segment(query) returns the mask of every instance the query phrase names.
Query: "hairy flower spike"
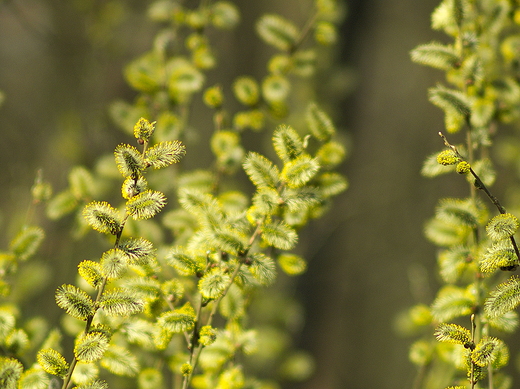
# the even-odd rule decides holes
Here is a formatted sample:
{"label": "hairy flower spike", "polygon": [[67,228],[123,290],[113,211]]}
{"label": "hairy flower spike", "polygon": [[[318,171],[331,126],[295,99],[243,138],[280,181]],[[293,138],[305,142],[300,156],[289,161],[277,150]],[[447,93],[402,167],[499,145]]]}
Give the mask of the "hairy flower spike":
{"label": "hairy flower spike", "polygon": [[208,346],[214,343],[217,337],[217,331],[216,329],[211,327],[212,326],[203,326],[200,330],[200,335],[199,342],[205,346]]}
{"label": "hairy flower spike", "polygon": [[452,165],[456,164],[459,160],[459,159],[453,150],[444,150],[438,154],[437,158],[437,162],[440,164],[445,166]]}
{"label": "hairy flower spike", "polygon": [[471,334],[469,330],[463,327],[456,324],[452,324],[442,323],[437,328],[434,335],[439,341],[443,342],[454,343],[462,345],[467,347],[472,344],[471,338]]}
{"label": "hairy flower spike", "polygon": [[61,377],[65,376],[69,368],[69,366],[64,357],[57,351],[53,349],[49,348],[38,351],[37,360],[42,369],[48,373],[54,375]]}
{"label": "hairy flower spike", "polygon": [[101,233],[117,235],[122,227],[122,220],[119,212],[108,203],[106,202],[100,202],[94,201],[85,206],[83,211],[83,215],[88,224],[95,230]]}
{"label": "hairy flower spike", "polygon": [[491,239],[495,241],[509,238],[515,234],[519,226],[519,222],[517,217],[509,213],[505,213],[496,216],[490,221],[486,227],[486,231],[488,235]]}
{"label": "hairy flower spike", "polygon": [[465,174],[469,173],[471,169],[471,165],[467,162],[466,161],[462,161],[458,163],[456,167],[456,172],[459,174]]}
{"label": "hairy flower spike", "polygon": [[134,127],[134,134],[135,138],[141,141],[149,142],[150,139],[154,132],[155,128],[155,122],[150,123],[148,120],[141,117]]}

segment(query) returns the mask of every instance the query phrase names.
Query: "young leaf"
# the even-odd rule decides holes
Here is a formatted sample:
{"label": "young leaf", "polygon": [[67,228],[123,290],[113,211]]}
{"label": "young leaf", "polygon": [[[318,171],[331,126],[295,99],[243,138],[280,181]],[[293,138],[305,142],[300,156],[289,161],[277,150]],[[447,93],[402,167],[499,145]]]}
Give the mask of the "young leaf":
{"label": "young leaf", "polygon": [[179,141],[164,141],[166,142],[161,142],[148,149],[146,152],[145,162],[151,166],[155,169],[159,169],[170,165],[179,162],[181,158],[185,155],[186,151],[185,146]]}
{"label": "young leaf", "polygon": [[121,277],[127,268],[127,264],[125,252],[117,248],[113,248],[103,253],[100,261],[101,269],[103,276],[109,279],[117,279]]}
{"label": "young leaf", "polygon": [[99,202],[95,201],[86,205],[83,211],[83,215],[88,224],[95,230],[102,233],[116,235],[121,229],[122,220],[118,211],[106,202]]}
{"label": "young leaf", "polygon": [[323,111],[314,103],[308,105],[306,110],[305,117],[307,125],[312,135],[316,138],[321,141],[327,141],[336,131],[333,123],[329,116]]}
{"label": "young leaf", "polygon": [[43,349],[38,352],[37,357],[38,364],[41,366],[44,371],[50,374],[55,375],[60,377],[64,377],[67,373],[69,366],[64,357],[60,353],[53,349]]}
{"label": "young leaf", "polygon": [[121,289],[115,289],[109,292],[105,292],[101,298],[100,303],[100,307],[110,316],[129,316],[141,312],[144,306],[143,302],[128,291]]}
{"label": "young leaf", "polygon": [[43,240],[45,235],[43,230],[39,227],[35,226],[29,226],[21,230],[15,238],[11,241],[10,246],[10,250],[15,256],[21,260],[25,260],[32,256],[37,250]]}
{"label": "young leaf", "polygon": [[298,238],[297,232],[293,229],[283,221],[269,223],[263,226],[262,231],[262,240],[267,244],[274,247],[284,250],[290,250],[296,245]]}
{"label": "young leaf", "polygon": [[80,320],[87,320],[88,317],[93,315],[95,311],[94,303],[87,293],[73,285],[61,285],[56,292],[56,301],[58,306],[66,311],[70,315]]}
{"label": "young leaf", "polygon": [[275,14],[269,14],[261,17],[256,24],[256,29],[261,38],[268,43],[283,51],[289,51],[295,44],[298,38],[299,32],[295,25],[283,18]]}
{"label": "young leaf", "polygon": [[278,126],[273,135],[273,145],[276,152],[279,158],[285,163],[295,159],[300,156],[304,152],[303,141],[299,135],[292,127],[284,125]]}
{"label": "young leaf", "polygon": [[173,333],[177,333],[189,331],[194,327],[196,317],[195,312],[190,303],[186,303],[182,308],[177,309],[173,311],[164,312],[158,319],[157,324],[162,328]]}
{"label": "young leaf", "polygon": [[431,42],[431,43],[420,45],[411,51],[411,57],[414,62],[425,65],[444,70],[449,70],[455,67],[461,61],[456,51],[453,47],[436,42]]}
{"label": "young leaf", "polygon": [[498,285],[496,289],[490,293],[490,297],[486,301],[484,306],[486,315],[492,318],[502,315],[516,308],[520,303],[520,282],[519,277],[515,276]]}
{"label": "young leaf", "polygon": [[114,154],[115,158],[116,164],[119,171],[124,177],[138,177],[145,168],[144,160],[142,155],[135,147],[130,145],[121,144],[116,147]]}
{"label": "young leaf", "polygon": [[461,326],[454,324],[441,323],[436,329],[434,336],[440,341],[445,342],[459,344],[464,346],[468,346],[472,343],[471,338],[471,334],[469,330]]}
{"label": "young leaf", "polygon": [[307,155],[300,155],[300,156],[286,163],[285,164],[280,176],[283,181],[285,181],[290,188],[298,188],[306,184],[309,180],[313,178],[320,168],[316,158],[312,158]]}
{"label": "young leaf", "polygon": [[279,170],[272,162],[263,156],[255,152],[249,152],[243,164],[244,169],[254,184],[258,187],[267,187],[276,188],[279,181]]}
{"label": "young leaf", "polygon": [[301,257],[295,254],[288,253],[284,253],[279,255],[277,259],[280,266],[285,273],[289,275],[297,275],[301,274],[306,271],[307,265],[305,260]]}
{"label": "young leaf", "polygon": [[117,375],[133,377],[138,373],[140,367],[136,357],[132,354],[126,349],[120,346],[115,345],[111,345],[106,351],[103,356],[101,360],[101,365],[106,369],[112,373]]}
{"label": "young leaf", "polygon": [[216,299],[221,296],[230,282],[230,276],[224,273],[220,269],[216,268],[211,271],[205,274],[201,279],[198,284],[198,288],[203,297],[210,299]]}
{"label": "young leaf", "polygon": [[129,199],[126,204],[126,209],[128,214],[132,216],[132,218],[136,220],[141,219],[147,219],[152,217],[156,214],[165,206],[166,202],[166,198],[163,193],[156,191],[148,190]]}
{"label": "young leaf", "polygon": [[78,266],[78,272],[83,279],[90,285],[96,289],[101,284],[103,280],[103,276],[101,266],[98,262],[87,260],[83,260],[85,261],[80,262]]}
{"label": "young leaf", "polygon": [[17,359],[5,357],[0,357],[0,387],[6,389],[16,389],[18,381],[23,371],[23,366]]}

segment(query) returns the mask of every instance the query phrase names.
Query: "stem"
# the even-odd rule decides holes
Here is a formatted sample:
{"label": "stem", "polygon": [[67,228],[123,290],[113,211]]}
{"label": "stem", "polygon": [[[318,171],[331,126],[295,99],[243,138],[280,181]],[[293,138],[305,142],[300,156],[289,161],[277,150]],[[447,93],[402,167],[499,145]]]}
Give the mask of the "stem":
{"label": "stem", "polygon": [[[470,172],[475,179],[475,185],[478,189],[482,190],[501,214],[507,213],[506,209],[502,206],[498,199],[491,193],[487,187],[482,181],[475,171],[470,167]],[[445,145],[454,151],[460,160],[466,161],[458,151],[456,147],[450,144],[445,136],[440,131],[439,134],[444,141]],[[510,239],[516,255],[520,262],[520,251],[514,236],[511,236]]]}

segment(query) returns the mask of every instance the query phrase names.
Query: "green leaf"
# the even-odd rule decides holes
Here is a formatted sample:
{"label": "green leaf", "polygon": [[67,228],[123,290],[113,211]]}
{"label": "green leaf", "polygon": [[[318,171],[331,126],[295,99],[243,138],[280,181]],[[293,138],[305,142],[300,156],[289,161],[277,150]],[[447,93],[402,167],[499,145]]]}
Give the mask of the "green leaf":
{"label": "green leaf", "polygon": [[312,135],[316,138],[321,141],[325,141],[329,140],[331,136],[335,133],[336,129],[332,121],[329,116],[314,103],[310,103],[307,107],[305,115],[305,119],[308,127]]}
{"label": "green leaf", "polygon": [[471,105],[468,99],[468,97],[461,92],[443,87],[439,85],[429,90],[429,100],[434,104],[445,111],[454,111],[465,116],[469,116],[471,112],[470,105]]}
{"label": "green leaf", "polygon": [[202,296],[208,299],[216,299],[220,297],[223,293],[230,282],[230,275],[223,273],[220,269],[216,268],[211,271],[205,274],[200,280],[198,284],[198,288]]}
{"label": "green leaf", "polygon": [[5,357],[0,357],[0,387],[4,389],[16,389],[18,381],[23,371],[23,366],[17,359]]}
{"label": "green leaf", "polygon": [[43,349],[38,352],[37,357],[38,364],[41,366],[44,371],[50,374],[55,375],[60,377],[64,377],[67,373],[69,366],[64,357],[57,351],[53,349]]}
{"label": "green leaf", "polygon": [[121,144],[116,147],[114,152],[116,164],[119,171],[124,177],[138,177],[145,168],[145,163],[142,154],[133,146],[125,144]]}
{"label": "green leaf", "polygon": [[88,225],[89,225],[95,230],[101,233],[117,235],[116,234],[120,231],[122,223],[121,217],[118,211],[106,202],[99,202],[95,201],[86,205],[83,211],[83,215]]}
{"label": "green leaf", "polygon": [[261,17],[256,24],[256,28],[257,32],[264,41],[283,51],[289,51],[295,44],[299,36],[299,32],[296,26],[287,20],[276,14],[269,14]]}
{"label": "green leaf", "polygon": [[520,281],[517,275],[500,284],[490,293],[490,297],[485,302],[485,306],[484,306],[486,315],[492,318],[502,315],[516,308],[520,303]]}
{"label": "green leaf", "polygon": [[76,338],[74,350],[74,354],[77,360],[88,363],[96,361],[102,358],[109,345],[110,337],[106,332],[93,330],[86,334],[81,334]]}
{"label": "green leaf", "polygon": [[295,254],[289,253],[284,253],[279,255],[277,259],[280,266],[285,273],[289,275],[297,275],[301,274],[306,271],[307,267],[306,261],[301,257]]}
{"label": "green leaf", "polygon": [[285,164],[280,176],[283,181],[285,181],[290,188],[298,188],[304,185],[316,175],[320,167],[316,158],[313,158],[307,155],[300,155],[300,156],[286,163]]}
{"label": "green leaf", "polygon": [[127,262],[125,252],[117,248],[113,248],[103,253],[100,261],[101,269],[103,276],[109,279],[117,279],[121,277],[127,269]]}
{"label": "green leaf", "polygon": [[245,105],[249,106],[253,106],[258,103],[259,97],[259,86],[257,82],[253,77],[247,76],[241,76],[236,79],[233,84],[233,91],[235,96],[239,102]]}
{"label": "green leaf", "polygon": [[267,187],[276,188],[279,181],[279,170],[272,162],[263,156],[255,152],[249,152],[243,164],[244,169],[254,184],[258,187]]}
{"label": "green leaf", "polygon": [[434,335],[439,341],[444,342],[459,344],[465,346],[472,344],[471,338],[471,334],[469,330],[461,326],[454,324],[441,323],[437,328]]}
{"label": "green leaf", "polygon": [[431,42],[431,43],[420,45],[411,51],[411,58],[414,62],[425,65],[444,70],[449,70],[455,67],[459,64],[460,60],[456,50],[452,46],[443,44],[436,42]]}
{"label": "green leaf", "polygon": [[295,230],[288,225],[284,221],[274,222],[265,224],[262,228],[262,240],[267,244],[274,247],[284,250],[289,250],[293,248],[296,244],[298,239],[298,235]]}
{"label": "green leaf", "polygon": [[126,349],[120,346],[115,345],[111,345],[106,351],[103,356],[101,360],[101,366],[116,375],[133,377],[138,373],[140,368],[137,358]]}
{"label": "green leaf", "polygon": [[116,289],[104,293],[100,301],[100,307],[110,316],[129,316],[141,312],[143,309],[144,305],[143,301],[124,289]]}
{"label": "green leaf", "polygon": [[301,156],[304,152],[304,148],[302,139],[299,135],[292,127],[284,125],[278,126],[273,135],[273,142],[274,148],[279,158],[285,163],[295,159]]}
{"label": "green leaf", "polygon": [[172,311],[165,312],[159,316],[157,323],[161,327],[173,333],[179,333],[189,331],[194,327],[196,317],[195,312],[190,303],[186,303],[183,307]]}
{"label": "green leaf", "polygon": [[128,214],[132,216],[132,218],[136,220],[141,219],[148,219],[154,216],[165,206],[166,202],[166,198],[164,194],[158,191],[147,190],[129,199],[126,204],[126,209]]}
{"label": "green leaf", "polygon": [[10,245],[10,250],[15,256],[21,260],[26,260],[32,256],[36,252],[39,247],[45,236],[44,230],[39,227],[35,226],[29,226],[24,228],[23,228],[11,242]]}
{"label": "green leaf", "polygon": [[66,311],[71,316],[80,320],[85,320],[94,314],[95,310],[94,302],[87,293],[73,285],[62,285],[57,289],[55,298],[58,306]]}
{"label": "green leaf", "polygon": [[78,264],[78,272],[83,279],[90,285],[95,288],[102,284],[103,279],[103,275],[102,271],[101,266],[98,262],[96,262],[89,260],[84,260]]}
{"label": "green leaf", "polygon": [[157,144],[150,148],[146,152],[145,162],[151,166],[155,169],[160,169],[175,163],[179,162],[186,152],[185,146],[179,141],[165,141]]}

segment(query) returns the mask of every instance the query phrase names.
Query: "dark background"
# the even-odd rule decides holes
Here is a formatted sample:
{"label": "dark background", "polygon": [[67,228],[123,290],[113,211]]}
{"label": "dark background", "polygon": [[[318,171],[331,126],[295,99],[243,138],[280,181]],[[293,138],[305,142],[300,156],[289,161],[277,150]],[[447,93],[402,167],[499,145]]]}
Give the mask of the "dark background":
{"label": "dark background", "polygon": [[[443,147],[436,133],[443,128],[442,113],[427,101],[427,88],[444,79],[442,72],[412,64],[408,52],[419,44],[446,38],[430,29],[430,15],[439,0],[361,0],[348,2],[348,11],[334,55],[339,65],[348,67],[354,74],[353,92],[328,102],[339,128],[349,134],[352,144],[350,157],[342,168],[350,182],[350,189],[336,200],[336,207],[323,219],[312,224],[301,237],[310,264],[308,272],[297,280],[296,294],[305,307],[306,323],[296,342],[316,355],[317,369],[312,381],[296,386],[307,389],[376,388],[405,388],[411,386],[415,370],[406,357],[411,339],[399,337],[394,329],[395,316],[415,302],[430,302],[436,287],[434,274],[435,248],[423,238],[422,228],[439,197],[463,193],[464,184],[455,178],[425,179],[419,174],[425,156]],[[59,189],[66,185],[67,171],[75,164],[92,165],[98,155],[112,151],[114,145],[128,140],[108,119],[107,106],[116,98],[131,101],[135,95],[124,82],[121,68],[149,48],[155,29],[145,16],[146,1],[118,1],[0,0],[0,88],[7,98],[0,108],[0,209],[1,247],[5,247],[22,222],[29,201],[28,192],[38,168],[43,168],[47,178]],[[301,22],[304,8],[299,1],[241,0],[242,22],[233,36],[233,46],[225,60],[237,59],[225,67],[230,73],[262,75],[265,64],[265,47],[252,30],[254,20],[263,12],[276,12]],[[83,249],[80,243],[73,247],[58,239],[45,248],[51,262],[54,251],[62,257]],[[50,288],[66,280],[77,264],[56,264]]]}

